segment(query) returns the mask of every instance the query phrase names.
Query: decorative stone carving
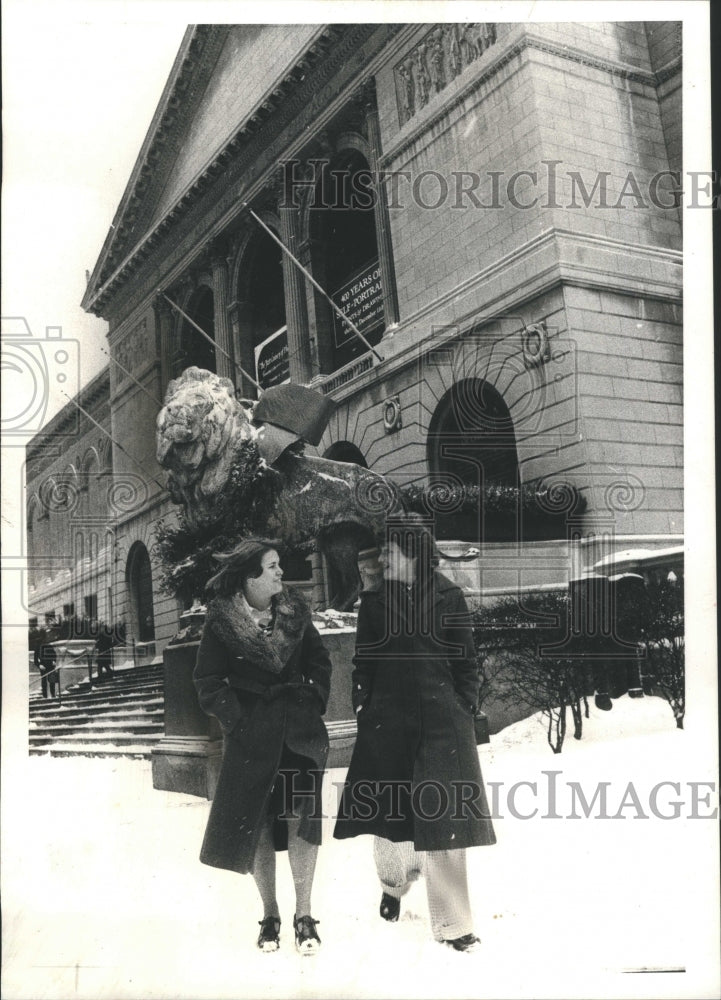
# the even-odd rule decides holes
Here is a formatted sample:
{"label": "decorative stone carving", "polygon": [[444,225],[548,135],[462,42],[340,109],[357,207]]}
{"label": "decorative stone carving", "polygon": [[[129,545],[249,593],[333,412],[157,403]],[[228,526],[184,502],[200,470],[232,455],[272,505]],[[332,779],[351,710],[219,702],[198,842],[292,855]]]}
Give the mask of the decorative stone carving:
{"label": "decorative stone carving", "polygon": [[403,125],[428,103],[434,93],[440,92],[469,65],[480,57],[496,40],[496,25],[491,23],[470,22],[463,24],[445,24],[431,28],[415,47],[395,68],[397,101],[400,121]]}
{"label": "decorative stone carving", "polygon": [[455,24],[448,26],[448,47],[449,54],[448,63],[452,78],[458,75],[462,67],[461,53],[458,39],[457,26]]}
{"label": "decorative stone carving", "polygon": [[443,31],[440,29],[433,33],[431,38],[429,62],[430,64],[430,73],[433,86],[437,93],[446,86],[446,81],[444,69],[444,61],[445,57]]}
{"label": "decorative stone carving", "polygon": [[415,83],[413,75],[412,62],[409,58],[400,65],[397,71],[397,76],[400,83],[401,101],[400,105],[401,119],[403,123],[411,118],[415,113]]}
{"label": "decorative stone carving", "polygon": [[474,24],[468,23],[462,27],[460,39],[461,51],[464,64],[468,65],[478,57],[478,51],[474,35]]}
{"label": "decorative stone carving", "polygon": [[430,77],[426,65],[425,59],[427,47],[426,43],[422,42],[416,49],[414,53],[418,100],[419,107],[423,107],[427,102],[429,97],[430,83]]}
{"label": "decorative stone carving", "polygon": [[145,318],[134,327],[115,349],[114,353],[117,360],[125,369],[132,371],[148,360],[149,350],[147,331],[147,319]]}

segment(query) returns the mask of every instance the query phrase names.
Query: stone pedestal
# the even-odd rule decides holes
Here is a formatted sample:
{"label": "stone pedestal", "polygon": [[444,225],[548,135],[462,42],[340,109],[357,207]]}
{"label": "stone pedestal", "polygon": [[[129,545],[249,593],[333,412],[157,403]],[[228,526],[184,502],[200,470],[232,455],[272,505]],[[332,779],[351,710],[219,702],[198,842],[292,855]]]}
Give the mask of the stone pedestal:
{"label": "stone pedestal", "polygon": [[208,716],[200,708],[192,678],[199,644],[198,640],[167,646],[163,654],[164,674],[165,735],[151,753],[153,785],[157,789],[182,792],[212,799],[216,785],[222,757],[222,735],[215,719]]}
{"label": "stone pedestal", "polygon": [[333,667],[329,699],[324,719],[329,735],[330,748],[328,762],[328,768],[348,766],[356,738],[356,723],[351,700],[351,689],[352,657],[354,653],[356,634],[355,628],[345,628],[336,630],[320,628],[321,639],[328,650]]}
{"label": "stone pedestal", "polygon": [[[152,751],[152,773],[154,788],[212,798],[216,787],[223,750],[222,735],[216,720],[203,712],[199,705],[192,677],[199,644],[199,639],[167,646],[163,654],[164,670],[165,736]],[[329,767],[342,767],[348,765],[355,740],[356,726],[351,701],[351,685],[352,659],[355,643],[355,629],[346,627],[341,629],[320,629],[322,639],[329,652],[333,666],[330,695],[325,719],[330,739]]]}

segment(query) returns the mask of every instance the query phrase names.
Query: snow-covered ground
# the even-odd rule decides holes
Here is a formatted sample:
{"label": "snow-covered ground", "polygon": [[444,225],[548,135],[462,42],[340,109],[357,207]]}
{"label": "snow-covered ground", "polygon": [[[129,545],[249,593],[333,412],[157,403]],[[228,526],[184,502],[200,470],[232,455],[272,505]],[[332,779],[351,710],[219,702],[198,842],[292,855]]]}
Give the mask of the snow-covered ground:
{"label": "snow-covered ground", "polygon": [[[291,941],[292,887],[285,854],[279,858],[279,897],[283,919],[281,952],[260,955],[254,945],[260,911],[252,878],[202,867],[197,858],[209,806],[205,799],[153,790],[149,761],[31,757],[6,776],[4,830],[3,911],[4,1000],[200,998],[547,997],[718,997],[718,824],[709,818],[718,802],[718,790],[690,786],[689,782],[714,781],[715,761],[700,772],[691,734],[676,730],[670,709],[661,699],[619,699],[606,714],[592,708],[581,743],[568,738],[562,755],[554,756],[546,744],[544,724],[535,718],[512,725],[480,749],[483,772],[497,803],[497,846],[469,851],[470,878],[480,951],[461,955],[431,941],[423,884],[416,884],[405,898],[400,922],[390,926],[378,917],[379,889],[374,875],[370,837],[340,842],[332,840],[332,814],[343,770],[331,771],[326,784],[327,835],[319,857],[313,908],[324,945],[315,959],[297,957]],[[570,783],[576,781],[590,803],[599,783],[607,782],[605,816],[598,797],[587,819],[572,798]],[[661,782],[680,782],[679,791],[664,785],[651,805],[652,790]],[[678,819],[663,819],[654,813],[673,815],[672,801],[681,802]]]}

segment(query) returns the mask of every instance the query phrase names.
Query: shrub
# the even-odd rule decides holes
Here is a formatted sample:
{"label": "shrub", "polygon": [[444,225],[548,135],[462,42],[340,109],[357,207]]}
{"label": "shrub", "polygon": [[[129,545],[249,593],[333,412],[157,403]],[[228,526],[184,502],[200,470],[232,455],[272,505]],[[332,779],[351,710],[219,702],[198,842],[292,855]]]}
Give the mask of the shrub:
{"label": "shrub", "polygon": [[480,608],[476,615],[474,638],[482,664],[492,657],[496,659],[495,693],[501,700],[526,703],[531,711],[541,711],[548,719],[547,740],[554,753],[561,753],[567,727],[567,709],[571,709],[575,739],[581,739],[583,714],[588,715],[587,693],[591,683],[587,657],[588,643],[576,642],[570,655],[554,655],[543,649],[547,646],[560,646],[570,634],[570,603],[566,591],[526,595],[520,600],[514,597],[505,598],[492,606]]}
{"label": "shrub", "polygon": [[625,609],[627,615],[633,622],[640,646],[642,675],[645,691],[663,696],[671,707],[678,728],[683,728],[685,709],[685,650],[684,627],[684,592],[683,577],[674,575],[670,581],[666,576],[648,581],[644,589]]}
{"label": "shrub", "polygon": [[[588,696],[608,668],[621,664],[616,671],[617,695],[623,693],[629,655],[636,643],[644,665],[644,687],[647,693],[658,693],[670,703],[678,727],[682,729],[685,705],[683,583],[664,580],[649,583],[617,593],[620,606],[615,609],[616,634],[610,638],[571,628],[573,608],[567,591],[529,594],[521,598],[509,597],[476,611],[473,631],[483,699],[492,693],[501,700],[526,703],[531,711],[541,711],[548,719],[547,741],[555,754],[561,752],[567,729],[567,711],[571,711],[574,739],[582,738],[583,718],[588,716]],[[625,660],[617,655],[625,652]]]}

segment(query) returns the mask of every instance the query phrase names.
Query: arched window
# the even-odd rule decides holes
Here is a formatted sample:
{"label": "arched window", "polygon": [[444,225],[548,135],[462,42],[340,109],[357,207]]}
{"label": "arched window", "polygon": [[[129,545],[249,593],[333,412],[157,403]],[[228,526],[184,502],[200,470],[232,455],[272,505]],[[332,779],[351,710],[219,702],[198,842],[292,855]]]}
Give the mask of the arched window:
{"label": "arched window", "polygon": [[133,632],[139,642],[149,642],[155,639],[153,596],[152,570],[148,550],[142,542],[136,542],[132,547],[129,553],[126,568],[126,580],[130,601],[130,614]]}
{"label": "arched window", "polygon": [[[173,371],[175,377],[191,365],[214,372],[216,371],[215,347],[190,323],[181,317],[178,348],[174,358]],[[202,284],[192,295],[184,309],[187,314],[210,338],[214,339],[214,300],[211,288]]]}
{"label": "arched window", "polygon": [[38,569],[38,561],[43,552],[43,544],[42,533],[39,529],[41,524],[39,520],[42,514],[42,505],[36,492],[29,501],[27,511],[27,534],[26,538],[28,567],[28,581],[31,586],[36,586],[41,579],[41,575]]}
{"label": "arched window", "polygon": [[[367,160],[358,149],[346,149],[338,154],[327,166],[318,182],[314,204],[310,211],[310,231],[312,243],[312,269],[315,278],[374,347],[380,341],[385,323],[371,175]],[[323,372],[334,371],[367,351],[367,347],[335,313],[324,298],[315,292],[315,306],[319,360]]]}
{"label": "arched window", "polygon": [[331,445],[324,454],[323,457],[330,460],[347,463],[353,463],[367,469],[367,462],[363,454],[358,447],[351,442],[345,441],[339,441]]}
{"label": "arched window", "polygon": [[89,450],[84,457],[79,477],[79,486],[80,494],[78,508],[79,519],[84,520],[90,517],[98,517],[101,513],[97,508],[97,496],[98,492],[97,481],[99,470],[99,463],[97,455],[93,450]]}
{"label": "arched window", "polygon": [[[512,492],[520,486],[516,441],[512,419],[503,397],[490,383],[480,379],[464,379],[454,384],[441,399],[430,422],[427,443],[427,456],[432,479],[454,483],[480,491],[480,507],[467,501],[460,510],[436,516],[439,537],[467,540],[492,539],[499,536],[515,535],[516,513]],[[499,504],[504,516],[484,509],[483,494],[494,487],[506,497]],[[473,489],[466,493],[472,497]]]}
{"label": "arched window", "polygon": [[243,348],[244,366],[264,389],[289,381],[289,368],[282,257],[282,250],[264,231],[254,238],[247,251],[245,267],[242,272],[239,299],[245,302],[243,321]]}

